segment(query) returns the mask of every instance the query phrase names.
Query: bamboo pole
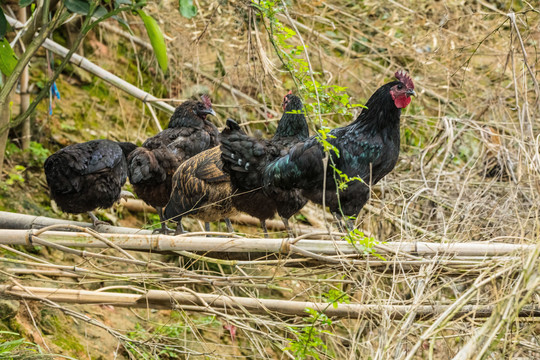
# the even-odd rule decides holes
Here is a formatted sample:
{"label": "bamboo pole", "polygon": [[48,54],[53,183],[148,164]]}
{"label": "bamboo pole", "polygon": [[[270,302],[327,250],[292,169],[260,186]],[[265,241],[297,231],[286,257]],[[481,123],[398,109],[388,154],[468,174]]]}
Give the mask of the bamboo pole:
{"label": "bamboo pole", "polygon": [[[151,102],[156,107],[170,114],[174,112],[175,108],[172,106],[164,102],[159,100],[155,97],[96,65],[87,59],[79,55],[74,53],[70,59],[70,62],[89,72],[132,96],[144,102]],[[42,45],[45,48],[60,56],[65,57],[69,51],[68,49],[49,39],[46,39]],[[6,18],[12,27],[19,29],[25,25],[6,14]]]}
{"label": "bamboo pole", "polygon": [[105,225],[101,224],[94,228],[92,223],[81,222],[38,216],[22,214],[0,211],[0,229],[39,229],[53,225],[72,225],[87,228],[92,228],[101,233],[111,233],[134,234],[152,234],[152,231],[125,227],[118,227],[110,225]]}
{"label": "bamboo pole", "polygon": [[[80,222],[53,218],[0,211],[0,229],[37,229],[52,225],[61,224],[93,228],[93,224],[85,222]],[[148,205],[143,200],[137,199],[130,199],[126,200],[122,199],[120,203],[123,207],[129,211],[136,212],[156,213],[156,209]],[[110,225],[103,225],[99,224],[95,229],[100,232],[109,233],[127,233],[152,234],[152,231],[125,227],[118,227]],[[246,214],[240,214],[231,218],[232,223],[251,226],[260,226],[259,220]],[[323,232],[323,229],[318,229],[304,225],[295,224],[293,228],[299,235],[308,234],[319,231]],[[277,231],[284,231],[286,230],[282,222],[278,220],[267,220],[267,228]]]}
{"label": "bamboo pole", "polygon": [[[41,300],[45,299],[56,302],[100,305],[105,304],[123,307],[169,309],[181,309],[186,306],[191,310],[209,311],[222,310],[242,313],[247,311],[251,313],[298,316],[308,316],[306,308],[314,309],[330,317],[357,318],[386,315],[399,320],[414,310],[416,318],[425,318],[443,313],[450,306],[446,305],[390,305],[368,304],[336,304],[283,300],[251,298],[179,291],[150,290],[142,294],[118,293],[110,293],[102,291],[96,291],[33,287],[24,287],[5,285],[0,285],[0,298],[17,298],[31,300]],[[453,317],[469,316],[480,317],[487,317],[491,315],[495,307],[491,305],[466,305]],[[518,315],[522,317],[540,317],[540,307],[532,306],[526,306],[521,309]]]}
{"label": "bamboo pole", "polygon": [[[21,74],[20,81],[20,114],[24,113],[30,105],[30,94],[28,93],[29,85],[29,71],[28,66],[25,66]],[[25,150],[30,147],[31,133],[31,121],[29,116],[24,121],[22,127],[22,149]],[[17,13],[20,22],[24,24],[27,20],[26,7],[20,7]],[[22,46],[21,53],[25,51],[24,46]]]}
{"label": "bamboo pole", "polygon": [[[176,236],[106,233],[101,233],[101,237],[126,250],[137,250],[162,252],[179,251],[226,252],[239,253],[254,252],[289,253],[292,247],[316,254],[333,255],[343,255],[358,254],[357,248],[347,241],[337,241],[302,239],[271,238],[211,237],[183,235]],[[504,256],[517,252],[526,252],[534,250],[534,245],[480,242],[456,243],[402,242],[390,242],[381,247],[376,249],[378,253],[404,255],[411,257],[413,253],[418,256],[441,256],[480,257]],[[58,231],[47,231],[39,234],[39,238],[58,245],[94,248],[108,248],[109,246],[89,233]],[[18,230],[6,229],[0,231],[0,243],[8,245],[32,245],[33,230]]]}

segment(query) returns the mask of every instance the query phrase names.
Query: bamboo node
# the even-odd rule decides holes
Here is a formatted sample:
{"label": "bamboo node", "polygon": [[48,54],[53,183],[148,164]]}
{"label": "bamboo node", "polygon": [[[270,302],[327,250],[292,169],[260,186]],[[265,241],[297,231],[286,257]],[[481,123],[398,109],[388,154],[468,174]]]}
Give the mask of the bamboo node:
{"label": "bamboo node", "polygon": [[[288,254],[292,251],[291,250],[291,239],[283,239],[280,246],[279,252],[283,254]],[[292,242],[293,244],[295,241]]]}
{"label": "bamboo node", "polygon": [[28,246],[33,246],[33,242],[32,238],[34,234],[33,235],[33,230],[29,230],[28,232],[27,230],[25,237],[25,241]]}

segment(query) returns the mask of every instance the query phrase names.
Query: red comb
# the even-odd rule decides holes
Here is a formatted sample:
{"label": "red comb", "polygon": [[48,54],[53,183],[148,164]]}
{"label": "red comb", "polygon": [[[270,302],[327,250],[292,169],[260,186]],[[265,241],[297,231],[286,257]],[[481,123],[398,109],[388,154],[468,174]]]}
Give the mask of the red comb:
{"label": "red comb", "polygon": [[211,108],[212,106],[211,100],[209,96],[205,94],[201,95],[202,102],[204,103],[207,108]]}
{"label": "red comb", "polygon": [[292,90],[289,90],[287,94],[287,95],[291,95],[292,94]]}
{"label": "red comb", "polygon": [[400,70],[395,73],[395,77],[407,87],[407,89],[414,89],[414,84],[412,80],[408,74],[404,71],[402,70]]}

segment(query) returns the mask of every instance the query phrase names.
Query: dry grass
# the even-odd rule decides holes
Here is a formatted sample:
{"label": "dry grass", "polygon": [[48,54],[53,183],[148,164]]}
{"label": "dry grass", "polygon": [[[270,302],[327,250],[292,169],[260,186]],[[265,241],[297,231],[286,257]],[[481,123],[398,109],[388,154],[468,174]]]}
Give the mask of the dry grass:
{"label": "dry grass", "polygon": [[[232,266],[189,260],[176,273],[142,278],[120,278],[115,272],[126,272],[124,263],[88,259],[83,262],[70,254],[69,260],[103,272],[107,283],[139,289],[153,288],[170,291],[181,287],[208,293],[249,297],[320,301],[332,289],[348,295],[350,303],[390,305],[448,305],[448,312],[429,318],[416,319],[414,310],[400,320],[385,313],[354,319],[334,319],[330,325],[317,327],[330,332],[319,335],[329,349],[318,348],[321,359],[487,359],[532,359],[540,357],[539,327],[536,318],[518,318],[518,310],[525,305],[538,305],[540,209],[540,155],[539,150],[540,92],[538,85],[540,14],[526,2],[489,1],[348,1],[296,1],[288,7],[291,15],[310,30],[300,32],[309,49],[312,64],[328,83],[347,86],[354,102],[363,102],[398,69],[406,68],[413,76],[419,95],[402,115],[402,151],[397,168],[374,188],[372,199],[360,214],[358,225],[381,241],[431,241],[454,242],[485,241],[536,244],[536,251],[513,258],[455,258],[473,264],[464,266],[444,264],[445,254],[430,258],[421,266],[405,267],[403,254],[388,258],[388,268],[372,267],[367,259],[364,265],[331,264],[308,267],[267,266],[256,263]],[[195,1],[200,14],[190,21],[179,17],[175,2],[151,3],[149,8],[170,38],[171,73],[163,82],[173,98],[185,98],[206,88],[212,94],[222,125],[227,116],[272,132],[277,118],[270,111],[278,111],[281,98],[294,83],[280,65],[266,33],[247,1]],[[282,351],[295,337],[288,328],[309,326],[301,317],[245,314],[237,315],[215,310],[205,311],[220,320],[207,322],[194,313],[181,311],[165,320],[134,309],[143,327],[155,333],[146,343],[135,344],[154,356],[168,344],[186,357],[216,358],[293,358],[292,351]],[[466,305],[491,305],[496,309],[490,318],[454,317],[452,312]],[[157,68],[150,54],[140,52],[141,72]],[[120,324],[110,324],[110,334],[125,342]],[[117,36],[104,32],[97,36],[110,46],[118,40]],[[256,100],[259,105],[223,87],[223,83]],[[336,126],[347,120],[334,114],[327,119]],[[157,331],[181,323],[176,334]],[[226,327],[236,327],[236,340],[232,340]],[[66,280],[61,286],[74,288],[79,282]],[[142,126],[137,136],[143,138],[148,131]],[[214,282],[226,275],[230,284]],[[321,209],[314,215],[324,222]],[[512,5],[517,13],[508,17]],[[290,41],[299,46],[298,36]],[[98,286],[89,281],[84,287]],[[195,72],[184,65],[190,63]],[[141,273],[142,267],[131,271]]]}

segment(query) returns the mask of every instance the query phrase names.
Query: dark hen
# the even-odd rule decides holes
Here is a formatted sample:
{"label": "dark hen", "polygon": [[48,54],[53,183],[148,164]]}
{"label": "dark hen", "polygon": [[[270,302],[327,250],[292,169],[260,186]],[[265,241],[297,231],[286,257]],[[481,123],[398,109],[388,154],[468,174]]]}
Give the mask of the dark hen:
{"label": "dark hen", "polygon": [[188,215],[193,216],[205,222],[205,230],[209,232],[209,222],[225,220],[229,232],[233,232],[229,217],[237,213],[232,203],[232,190],[229,175],[223,172],[223,166],[220,148],[217,146],[213,148],[200,153],[189,159],[180,165],[172,178],[173,188],[170,199],[164,211],[164,217],[168,220],[176,221],[178,225],[176,233],[184,232],[181,221],[182,217]]}
{"label": "dark hen", "polygon": [[331,130],[327,141],[337,149],[338,153],[331,151],[329,164],[334,166],[350,178],[359,177],[364,181],[351,181],[345,189],[339,191],[338,199],[335,177],[340,178],[329,165],[326,173],[326,190],[324,186],[324,170],[323,159],[325,155],[318,138],[314,136],[303,143],[295,145],[286,155],[281,157],[265,168],[263,180],[265,190],[270,193],[276,189],[301,189],[304,196],[321,205],[325,194],[325,205],[340,219],[343,214],[347,217],[357,216],[369,197],[369,186],[375,184],[393,169],[398,159],[400,144],[400,121],[401,109],[406,107],[411,101],[410,96],[415,94],[413,81],[405,72],[397,72],[395,75],[398,80],[385,84],[374,93],[368,101],[365,108],[354,122],[347,126]]}
{"label": "dark hen", "polygon": [[125,184],[127,176],[127,156],[136,148],[135,144],[124,142],[116,142],[108,140],[93,140],[88,142],[67,146],[50,156],[44,163],[44,169],[51,197],[64,212],[76,214],[88,212],[93,221],[95,227],[100,221],[90,212],[98,208],[109,208],[121,198],[121,187]]}
{"label": "dark hen", "polygon": [[207,149],[217,146],[219,142],[217,128],[206,118],[208,114],[215,115],[209,98],[203,94],[202,101],[189,100],[178,106],[171,118],[167,129],[148,139],[128,157],[129,178],[137,195],[147,203],[156,208],[160,217],[162,233],[168,231],[161,209],[168,203],[172,188],[172,176],[180,164],[191,157]]}
{"label": "dark hen", "polygon": [[288,223],[288,219],[302,208],[308,202],[297,189],[285,190],[276,188],[266,192],[262,190],[263,176],[266,166],[279,157],[285,155],[291,146],[306,139],[309,135],[308,127],[303,110],[303,105],[299,97],[290,93],[285,96],[283,104],[284,113],[273,138],[269,140],[257,139],[249,136],[242,132],[237,124],[231,120],[228,124],[229,129],[220,135],[222,154],[224,162],[224,170],[230,174],[234,194],[233,203],[237,209],[260,219],[265,236],[267,237],[266,220],[274,215],[276,210],[281,217],[290,235],[291,232]]}

